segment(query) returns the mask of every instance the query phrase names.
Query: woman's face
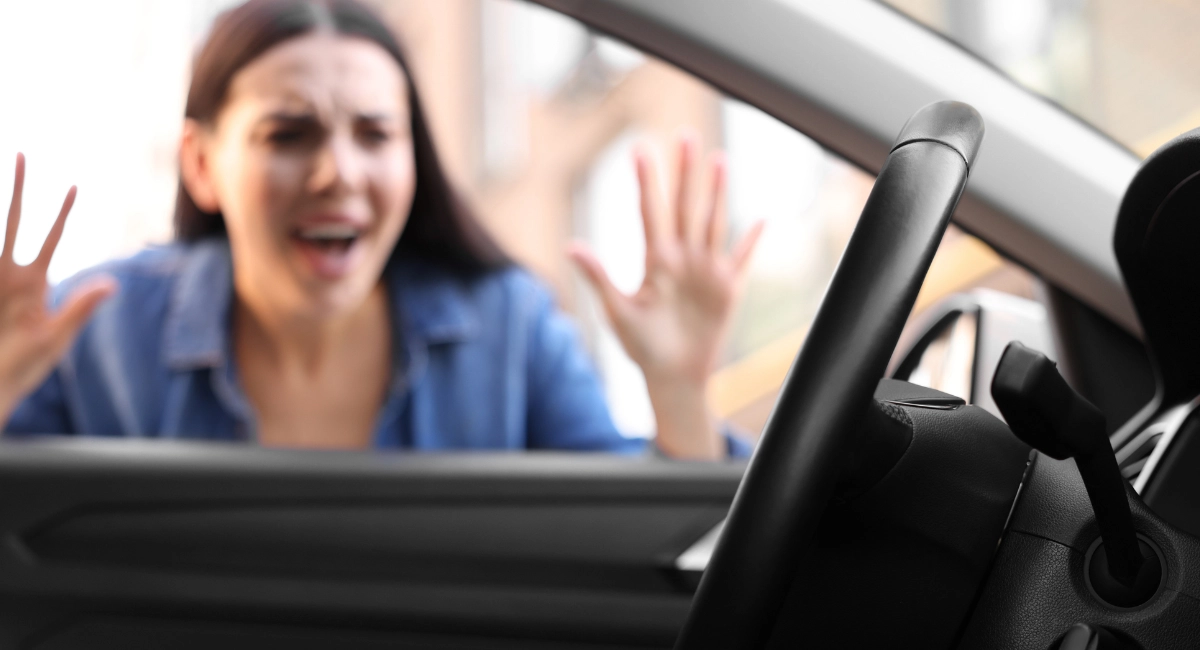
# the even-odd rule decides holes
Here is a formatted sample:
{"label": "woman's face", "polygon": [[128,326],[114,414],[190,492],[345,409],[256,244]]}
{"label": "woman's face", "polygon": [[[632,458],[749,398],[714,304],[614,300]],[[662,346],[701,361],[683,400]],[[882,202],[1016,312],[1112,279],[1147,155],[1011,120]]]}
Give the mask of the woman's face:
{"label": "woman's face", "polygon": [[268,50],[234,75],[225,103],[210,128],[186,124],[182,150],[184,181],[200,208],[223,213],[233,254],[235,284],[240,299],[283,312],[282,317],[333,317],[360,306],[377,282],[406,222],[416,186],[416,177],[405,72],[383,48],[365,39],[318,32],[288,40]]}

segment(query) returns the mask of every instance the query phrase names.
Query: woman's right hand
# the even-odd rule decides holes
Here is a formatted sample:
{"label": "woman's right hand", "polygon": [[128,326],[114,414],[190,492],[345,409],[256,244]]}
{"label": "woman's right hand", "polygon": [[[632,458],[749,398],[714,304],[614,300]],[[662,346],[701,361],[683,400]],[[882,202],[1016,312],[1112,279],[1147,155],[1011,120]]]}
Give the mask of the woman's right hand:
{"label": "woman's right hand", "polygon": [[20,219],[25,166],[24,156],[18,153],[13,194],[0,261],[0,423],[6,422],[17,405],[42,383],[70,346],[99,303],[116,291],[116,281],[107,277],[97,278],[76,288],[56,312],[49,311],[47,269],[64,227],[66,218],[75,200],[76,188],[70,187],[60,212],[37,257],[30,265],[21,266],[14,261],[13,252]]}

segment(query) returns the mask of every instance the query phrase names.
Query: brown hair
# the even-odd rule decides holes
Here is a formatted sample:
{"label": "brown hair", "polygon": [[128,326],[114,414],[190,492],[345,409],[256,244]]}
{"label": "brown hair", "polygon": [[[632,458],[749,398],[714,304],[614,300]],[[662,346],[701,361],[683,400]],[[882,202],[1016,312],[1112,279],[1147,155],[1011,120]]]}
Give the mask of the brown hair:
{"label": "brown hair", "polygon": [[[417,181],[410,215],[391,257],[395,258],[398,252],[427,258],[462,274],[474,274],[509,264],[510,260],[483,229],[448,182],[435,149],[405,55],[395,36],[372,10],[355,0],[251,0],[218,16],[207,41],[196,57],[184,116],[211,125],[222,107],[234,74],[277,43],[320,29],[329,29],[343,35],[369,39],[389,53],[404,72],[410,104],[411,126]],[[174,217],[176,238],[183,241],[193,241],[226,233],[223,215],[201,211],[180,181]]]}

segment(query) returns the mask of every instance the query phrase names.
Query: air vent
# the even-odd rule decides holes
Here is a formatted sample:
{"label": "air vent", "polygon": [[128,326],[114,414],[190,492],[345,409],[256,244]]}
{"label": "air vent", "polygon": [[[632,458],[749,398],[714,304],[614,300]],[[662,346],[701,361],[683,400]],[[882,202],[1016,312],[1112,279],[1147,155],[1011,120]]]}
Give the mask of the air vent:
{"label": "air vent", "polygon": [[1190,402],[1177,405],[1165,411],[1153,422],[1147,426],[1127,443],[1116,450],[1116,458],[1123,476],[1134,484],[1135,490],[1141,493],[1161,456],[1164,445],[1168,445],[1179,429],[1200,405],[1200,396]]}
{"label": "air vent", "polygon": [[1160,441],[1166,429],[1166,421],[1160,420],[1153,423],[1116,451],[1116,457],[1123,477],[1132,482],[1136,481],[1153,450]]}

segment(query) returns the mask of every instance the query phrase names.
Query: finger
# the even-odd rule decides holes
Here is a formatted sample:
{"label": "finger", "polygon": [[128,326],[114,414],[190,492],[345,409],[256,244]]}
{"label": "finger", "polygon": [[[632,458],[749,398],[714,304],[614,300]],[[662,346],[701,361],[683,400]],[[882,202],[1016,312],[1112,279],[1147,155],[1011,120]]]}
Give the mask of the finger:
{"label": "finger", "polygon": [[117,283],[113,278],[105,276],[90,281],[74,290],[67,299],[65,303],[51,319],[49,325],[57,349],[65,350],[73,341],[99,305],[117,290]]}
{"label": "finger", "polygon": [[675,204],[676,234],[681,242],[695,242],[696,238],[692,237],[695,209],[695,202],[693,198],[693,178],[694,160],[696,153],[696,140],[692,132],[686,132],[680,137],[677,149],[677,164]]}
{"label": "finger", "polygon": [[32,265],[44,270],[48,267],[55,250],[61,238],[66,219],[73,206],[78,189],[73,185],[69,190],[65,198],[59,214],[44,242],[40,252]]}
{"label": "finger", "polygon": [[640,205],[646,242],[647,257],[650,258],[660,245],[661,236],[665,229],[663,224],[664,214],[659,175],[659,166],[657,158],[647,146],[639,146],[634,155],[640,190]]}
{"label": "finger", "polygon": [[575,242],[570,247],[568,251],[570,257],[583,272],[589,283],[597,293],[610,319],[615,321],[617,317],[623,310],[624,302],[627,298],[612,282],[603,266],[588,246],[581,242]]}
{"label": "finger", "polygon": [[712,191],[711,204],[707,220],[707,226],[705,236],[705,244],[711,254],[717,254],[724,248],[727,226],[727,164],[723,153],[715,152],[711,158]]}
{"label": "finger", "polygon": [[14,186],[7,223],[5,238],[2,251],[0,255],[0,259],[11,260],[21,214],[23,187],[25,172],[25,159],[22,153],[17,153]]}
{"label": "finger", "polygon": [[761,220],[753,225],[750,229],[735,246],[732,252],[733,263],[736,271],[739,275],[743,274],[756,247],[765,226],[765,221]]}

